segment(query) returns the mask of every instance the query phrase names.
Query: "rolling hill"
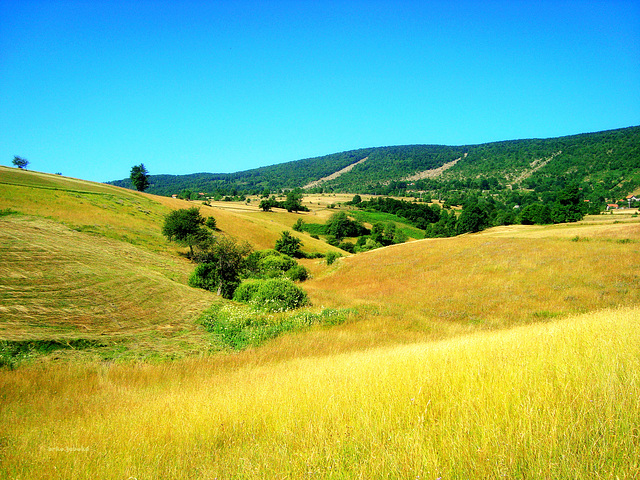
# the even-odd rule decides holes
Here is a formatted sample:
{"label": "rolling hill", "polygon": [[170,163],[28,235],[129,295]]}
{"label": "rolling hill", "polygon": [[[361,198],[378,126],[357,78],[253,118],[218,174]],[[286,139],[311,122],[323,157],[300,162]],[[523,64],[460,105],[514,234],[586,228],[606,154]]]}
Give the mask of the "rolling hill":
{"label": "rolling hill", "polygon": [[[555,191],[569,182],[579,183],[595,198],[617,198],[625,195],[640,186],[640,126],[627,128],[546,139],[525,139],[464,146],[417,145],[366,148],[228,174],[200,173],[180,176],[164,175],[152,175],[149,192],[161,195],[176,194],[186,190],[214,195],[259,194],[266,189],[273,192],[289,189],[307,187],[309,191],[313,191],[403,195],[413,191],[429,192],[432,196],[441,196],[452,191],[520,189],[534,189],[538,192]],[[110,182],[131,189],[130,179]]]}
{"label": "rolling hill", "polygon": [[[215,348],[216,335],[203,329],[197,318],[213,304],[251,318],[252,313],[240,305],[185,284],[194,265],[159,233],[163,219],[172,209],[199,206],[203,215],[215,217],[221,231],[260,248],[272,247],[280,232],[301,219],[320,222],[337,210],[328,206],[346,196],[305,196],[309,213],[262,212],[255,203],[215,202],[210,206],[52,175],[0,167],[0,353],[22,358],[23,362],[0,365],[0,477],[13,478],[391,478],[637,478],[640,474],[639,333],[640,311],[640,220],[634,210],[591,216],[573,224],[504,226],[447,239],[422,239],[341,258],[329,266],[320,259],[305,259],[314,277],[302,284],[313,304],[299,314],[310,316],[326,310],[348,309],[354,314],[339,324],[313,326],[234,353]],[[327,252],[334,248],[301,232],[307,251]]]}

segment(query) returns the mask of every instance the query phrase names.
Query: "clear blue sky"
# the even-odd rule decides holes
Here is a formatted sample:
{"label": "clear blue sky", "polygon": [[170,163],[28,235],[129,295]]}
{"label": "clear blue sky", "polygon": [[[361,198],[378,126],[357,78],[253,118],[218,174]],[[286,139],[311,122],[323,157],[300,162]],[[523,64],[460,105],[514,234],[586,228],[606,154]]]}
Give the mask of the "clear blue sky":
{"label": "clear blue sky", "polygon": [[368,1],[284,1],[94,0],[72,1],[0,0],[0,165],[10,165],[15,154],[29,159],[31,169],[98,181],[128,178],[132,166],[143,162],[151,173],[231,172],[364,147],[422,143],[460,145],[521,138],[550,137],[640,125],[640,0]]}

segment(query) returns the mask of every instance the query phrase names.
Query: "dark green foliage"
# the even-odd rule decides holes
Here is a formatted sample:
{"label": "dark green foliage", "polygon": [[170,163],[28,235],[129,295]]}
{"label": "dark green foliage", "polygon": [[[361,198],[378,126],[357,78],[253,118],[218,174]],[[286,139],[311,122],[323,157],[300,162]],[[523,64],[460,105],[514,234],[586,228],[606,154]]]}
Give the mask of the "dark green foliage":
{"label": "dark green foliage", "polygon": [[355,245],[351,242],[346,241],[342,241],[336,246],[339,248],[350,253],[355,253]]}
{"label": "dark green foliage", "polygon": [[[449,205],[462,205],[462,199],[454,200],[462,194],[472,190],[477,194],[510,192],[508,185],[515,189],[524,188],[533,189],[539,195],[545,192],[556,192],[564,188],[570,179],[579,183],[586,199],[602,204],[600,197],[612,199],[622,198],[640,184],[640,126],[615,130],[547,139],[531,139],[462,146],[413,145],[393,147],[369,148],[302,160],[231,174],[209,174],[203,173],[181,176],[160,175],[150,177],[153,184],[148,191],[166,196],[185,190],[233,197],[241,193],[262,194],[301,187],[366,158],[367,160],[335,179],[326,182],[311,191],[365,193],[381,195],[406,196],[413,195],[450,200]],[[457,159],[461,159],[439,177],[413,181],[399,180],[418,172],[436,168]],[[132,182],[128,179],[112,183],[130,188]]]}
{"label": "dark green foliage", "polygon": [[430,238],[442,238],[455,236],[457,231],[457,218],[455,213],[449,210],[443,209],[440,214],[440,217],[438,221],[427,226],[425,230],[425,237]]}
{"label": "dark green foliage", "polygon": [[21,169],[26,169],[29,163],[29,161],[23,158],[18,156],[14,156],[14,159],[12,160],[12,164],[17,167]]}
{"label": "dark green foliage", "polygon": [[293,230],[298,232],[302,232],[305,223],[300,217],[292,227]]}
{"label": "dark green foliage", "polygon": [[143,163],[142,164],[132,167],[130,177],[132,183],[138,191],[142,191],[146,190],[149,186],[149,174]]}
{"label": "dark green foliage", "polygon": [[552,210],[553,223],[577,222],[583,218],[586,208],[585,208],[581,192],[577,184],[573,184],[566,187],[557,194]]}
{"label": "dark green foliage", "polygon": [[472,233],[479,232],[489,226],[489,218],[487,212],[476,203],[472,202],[464,207],[458,220],[456,230],[457,234]]}
{"label": "dark green foliage", "polygon": [[362,202],[357,206],[363,209],[388,213],[395,215],[406,220],[413,225],[424,230],[428,224],[437,222],[439,219],[439,209],[423,203],[414,203],[385,197],[381,197]]}
{"label": "dark green foliage", "polygon": [[327,265],[331,265],[339,258],[343,256],[339,252],[331,251],[327,253],[325,257]]}
{"label": "dark green foliage", "polygon": [[217,228],[217,223],[215,218],[213,217],[208,217],[205,222],[205,225],[209,228],[213,230],[216,230]]}
{"label": "dark green foliage", "polygon": [[190,248],[190,256],[193,257],[194,253],[194,246],[206,243],[211,240],[211,235],[203,228],[204,220],[196,206],[188,209],[181,209],[175,210],[166,216],[164,222],[162,229],[162,234],[170,241],[175,241]]}
{"label": "dark green foliage", "polygon": [[296,190],[289,192],[283,205],[284,209],[285,207],[288,212],[296,212],[306,210],[302,205],[302,199],[303,197],[300,189],[296,189]]}
{"label": "dark green foliage", "polygon": [[235,240],[225,236],[221,236],[214,239],[198,250],[194,260],[201,262],[189,278],[189,286],[200,288],[215,292],[225,298],[232,298],[235,290],[239,284],[246,268],[245,257],[250,253],[250,246],[245,243],[238,244]]}
{"label": "dark green foliage", "polygon": [[303,282],[308,279],[309,273],[308,269],[301,265],[295,265],[285,272],[286,277],[293,281]]}
{"label": "dark green foliage", "polygon": [[363,235],[367,235],[369,232],[362,224],[347,217],[346,213],[342,212],[338,212],[333,214],[325,225],[324,232],[327,235],[334,237],[339,240],[346,237],[357,237]]}
{"label": "dark green foliage", "polygon": [[302,241],[298,238],[294,236],[293,237],[289,231],[283,231],[280,238],[276,241],[275,246],[275,250],[279,252],[292,257],[296,257],[300,256],[300,248],[302,245]]}
{"label": "dark green foliage", "polygon": [[259,205],[259,208],[266,212],[266,211],[270,211],[274,208],[283,208],[290,212],[309,211],[309,209],[301,204],[302,196],[297,189],[296,191],[287,193],[287,199],[283,202],[278,202],[274,195],[268,199],[262,200]]}
{"label": "dark green foliage", "polygon": [[551,210],[549,206],[538,203],[530,204],[523,208],[520,214],[520,223],[524,225],[532,225],[536,224],[540,225],[553,223]]}
{"label": "dark green foliage", "polygon": [[259,208],[266,212],[270,211],[278,205],[278,203],[275,198],[276,197],[271,197],[270,199],[266,199],[261,201],[259,205]]}

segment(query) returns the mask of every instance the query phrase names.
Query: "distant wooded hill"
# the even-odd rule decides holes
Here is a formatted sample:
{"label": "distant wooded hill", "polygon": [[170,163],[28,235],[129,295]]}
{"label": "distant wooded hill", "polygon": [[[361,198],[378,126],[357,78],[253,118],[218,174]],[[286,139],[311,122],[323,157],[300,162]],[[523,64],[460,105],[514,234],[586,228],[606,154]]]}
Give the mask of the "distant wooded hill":
{"label": "distant wooded hill", "polygon": [[[459,192],[511,190],[534,190],[539,193],[559,190],[570,183],[579,184],[586,196],[596,201],[620,199],[640,186],[640,126],[547,139],[529,139],[460,146],[418,145],[366,148],[285,163],[229,174],[198,173],[187,175],[151,175],[148,192],[167,196],[184,192],[202,192],[212,196],[231,196],[280,192],[287,189],[304,188],[310,192],[339,192],[389,195],[425,195],[443,198],[455,197]],[[108,183],[132,189],[131,180],[127,179]],[[351,165],[352,169],[333,178],[327,178]]]}

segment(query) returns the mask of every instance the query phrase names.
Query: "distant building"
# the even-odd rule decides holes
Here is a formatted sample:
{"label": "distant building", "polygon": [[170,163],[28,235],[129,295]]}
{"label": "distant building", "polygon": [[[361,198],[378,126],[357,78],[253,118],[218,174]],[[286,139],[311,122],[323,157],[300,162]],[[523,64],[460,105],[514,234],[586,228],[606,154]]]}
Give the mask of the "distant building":
{"label": "distant building", "polygon": [[619,205],[617,204],[607,204],[607,211],[613,209],[618,209],[619,207]]}

